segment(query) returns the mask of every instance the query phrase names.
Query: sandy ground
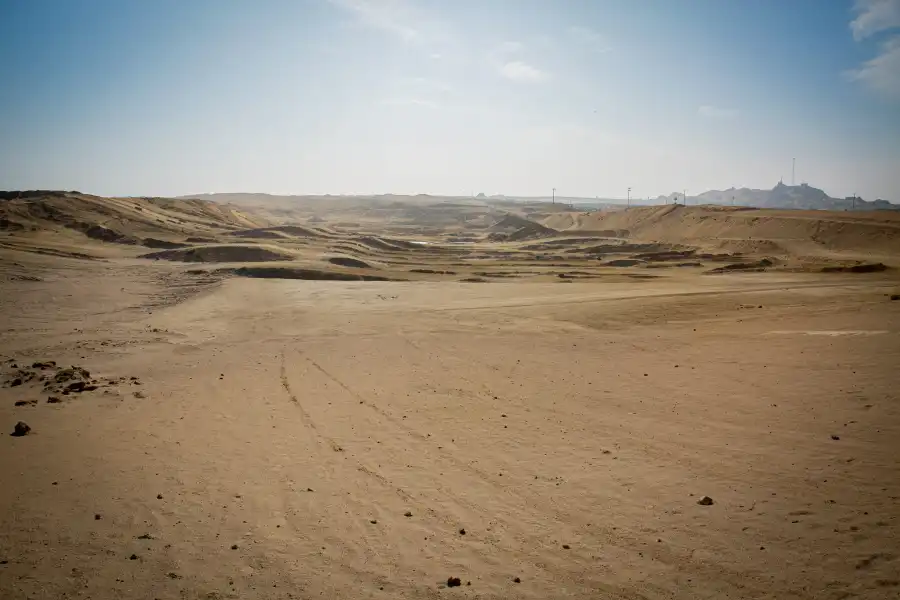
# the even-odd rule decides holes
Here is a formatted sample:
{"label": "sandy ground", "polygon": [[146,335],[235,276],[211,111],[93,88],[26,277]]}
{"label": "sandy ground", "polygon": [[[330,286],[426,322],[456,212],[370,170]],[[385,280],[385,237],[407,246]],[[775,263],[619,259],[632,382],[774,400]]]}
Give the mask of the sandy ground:
{"label": "sandy ground", "polygon": [[[188,277],[170,264],[71,262],[41,273],[41,281],[5,281],[0,296],[0,357],[23,367],[40,360],[80,366],[110,384],[48,404],[37,380],[0,391],[0,540],[0,597],[7,598],[706,598],[896,598],[900,592],[900,303],[888,300],[897,283],[884,274],[769,273],[709,276],[676,273],[659,280],[599,283],[330,282]],[[20,419],[33,428],[24,438],[6,435]],[[446,588],[448,577],[460,577],[461,587]]]}

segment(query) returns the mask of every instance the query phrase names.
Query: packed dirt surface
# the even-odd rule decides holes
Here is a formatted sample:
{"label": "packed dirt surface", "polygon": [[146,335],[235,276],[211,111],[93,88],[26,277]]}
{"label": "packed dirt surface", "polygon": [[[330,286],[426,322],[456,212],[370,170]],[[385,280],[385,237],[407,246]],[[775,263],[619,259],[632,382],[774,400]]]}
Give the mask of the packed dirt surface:
{"label": "packed dirt surface", "polygon": [[[42,216],[19,197],[4,205],[9,225],[0,235],[0,479],[0,598],[434,598],[799,599],[896,598],[900,591],[900,282],[892,249],[813,259],[717,248],[680,239],[590,233],[507,219],[507,207],[460,208],[465,225],[440,203],[394,206],[379,230],[373,214],[350,208],[307,215],[301,226],[270,218],[274,210],[193,200],[100,200],[70,217],[138,241],[101,240]],[[196,224],[135,224],[127,214],[189,214]],[[186,245],[148,259],[146,239]],[[285,258],[237,255],[225,248],[256,248]],[[61,212],[81,205],[49,200]],[[528,239],[499,238],[526,229]],[[188,251],[207,258],[182,263]]]}

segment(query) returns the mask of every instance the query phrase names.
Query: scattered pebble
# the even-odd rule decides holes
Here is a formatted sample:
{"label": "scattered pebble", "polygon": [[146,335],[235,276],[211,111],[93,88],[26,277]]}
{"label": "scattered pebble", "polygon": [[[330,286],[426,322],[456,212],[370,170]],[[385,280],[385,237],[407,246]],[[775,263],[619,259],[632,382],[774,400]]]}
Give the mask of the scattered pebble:
{"label": "scattered pebble", "polygon": [[714,500],[710,497],[708,496],[704,496],[698,500],[696,504],[704,506],[709,506],[714,504]]}
{"label": "scattered pebble", "polygon": [[405,517],[412,517],[413,515],[414,514],[410,511],[406,511],[404,514]]}
{"label": "scattered pebble", "polygon": [[466,535],[466,530],[464,528],[460,528],[462,529],[459,529],[459,534],[462,535]]}
{"label": "scattered pebble", "polygon": [[157,499],[163,499],[163,495],[161,494],[157,494]]}
{"label": "scattered pebble", "polygon": [[840,437],[837,435],[832,435],[830,436],[832,440],[836,441],[840,440]]}
{"label": "scattered pebble", "polygon": [[461,579],[457,577],[449,577],[447,581],[447,586],[450,587],[456,587],[461,586]]}
{"label": "scattered pebble", "polygon": [[567,550],[570,549],[570,545],[566,544],[564,544],[563,543],[562,548]]}
{"label": "scattered pebble", "polygon": [[238,545],[237,544],[233,544],[231,547],[232,550],[236,550],[238,549]]}
{"label": "scattered pebble", "polygon": [[131,560],[137,560],[138,558],[139,557],[135,554],[133,554],[128,558]]}
{"label": "scattered pebble", "polygon": [[521,583],[521,581],[520,577],[516,577],[512,580],[516,583]]}
{"label": "scattered pebble", "polygon": [[102,516],[99,514],[95,514],[94,517],[95,520],[101,520]]}

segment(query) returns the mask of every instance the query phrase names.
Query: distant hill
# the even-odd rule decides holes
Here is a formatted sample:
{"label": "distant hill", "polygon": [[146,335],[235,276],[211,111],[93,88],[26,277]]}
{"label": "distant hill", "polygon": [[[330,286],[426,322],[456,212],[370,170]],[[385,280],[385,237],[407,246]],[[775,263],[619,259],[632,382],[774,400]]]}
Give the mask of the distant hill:
{"label": "distant hill", "polygon": [[[822,190],[804,183],[797,186],[789,186],[779,182],[773,189],[767,190],[744,188],[732,188],[725,190],[711,190],[695,196],[688,196],[687,200],[688,204],[706,204],[768,208],[814,210],[835,210],[839,211],[856,210],[900,210],[900,206],[881,199],[872,201],[852,197],[840,198],[831,197]],[[660,196],[655,200],[660,204],[684,201],[681,194],[675,193],[666,196]]]}

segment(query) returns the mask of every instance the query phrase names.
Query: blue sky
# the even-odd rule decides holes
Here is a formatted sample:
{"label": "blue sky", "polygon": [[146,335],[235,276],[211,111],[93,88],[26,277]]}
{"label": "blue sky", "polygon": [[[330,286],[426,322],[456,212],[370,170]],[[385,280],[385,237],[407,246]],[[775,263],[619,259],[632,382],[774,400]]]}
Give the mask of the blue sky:
{"label": "blue sky", "polygon": [[0,189],[74,189],[104,195],[174,195],[207,192],[333,193],[546,194],[554,186],[561,195],[624,197],[628,186],[639,197],[734,186],[771,187],[782,177],[790,183],[792,158],[797,157],[797,178],[840,196],[853,194],[900,201],[900,0],[755,0],[751,2],[644,0],[188,0],[0,0]]}

